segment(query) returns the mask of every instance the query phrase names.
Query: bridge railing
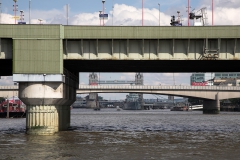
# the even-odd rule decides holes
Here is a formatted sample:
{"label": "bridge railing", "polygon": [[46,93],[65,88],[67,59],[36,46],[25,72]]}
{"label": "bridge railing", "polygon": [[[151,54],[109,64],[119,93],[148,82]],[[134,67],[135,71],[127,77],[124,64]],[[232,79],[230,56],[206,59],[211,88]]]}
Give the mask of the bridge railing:
{"label": "bridge railing", "polygon": [[79,89],[115,89],[123,89],[130,90],[134,89],[141,90],[157,90],[161,89],[166,90],[220,90],[218,91],[223,90],[229,91],[230,89],[231,91],[236,90],[240,90],[240,87],[238,86],[192,86],[174,85],[165,86],[159,85],[160,86],[152,85],[98,85],[94,86],[86,85],[79,85]]}
{"label": "bridge railing", "polygon": [[18,86],[0,86],[0,90],[17,90],[18,88]]}
{"label": "bridge railing", "polygon": [[[85,89],[122,89],[137,90],[141,89],[142,90],[150,90],[148,89],[157,90],[161,89],[164,90],[212,90],[217,91],[215,90],[224,91],[240,91],[240,86],[191,86],[177,85],[171,86],[173,85],[166,86],[160,85],[156,86],[158,85],[97,85],[93,86],[87,85],[79,85],[79,88],[80,90]],[[0,86],[0,90],[17,90],[18,88],[18,86]]]}

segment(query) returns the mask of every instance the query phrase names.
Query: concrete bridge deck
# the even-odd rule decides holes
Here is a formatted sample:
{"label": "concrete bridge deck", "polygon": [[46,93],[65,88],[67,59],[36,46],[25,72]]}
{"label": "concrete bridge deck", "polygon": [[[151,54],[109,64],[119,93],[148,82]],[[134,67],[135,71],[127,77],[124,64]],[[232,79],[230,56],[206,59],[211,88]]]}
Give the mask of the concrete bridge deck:
{"label": "concrete bridge deck", "polygon": [[[229,72],[238,71],[238,61],[240,58],[240,26],[217,26],[193,27],[139,26],[73,26],[51,25],[20,25],[0,24],[0,68],[1,74],[5,75],[29,73],[34,74],[40,73],[44,74],[63,73],[63,67],[73,73],[82,72],[183,72]],[[219,61],[201,61],[203,60],[221,60]]]}

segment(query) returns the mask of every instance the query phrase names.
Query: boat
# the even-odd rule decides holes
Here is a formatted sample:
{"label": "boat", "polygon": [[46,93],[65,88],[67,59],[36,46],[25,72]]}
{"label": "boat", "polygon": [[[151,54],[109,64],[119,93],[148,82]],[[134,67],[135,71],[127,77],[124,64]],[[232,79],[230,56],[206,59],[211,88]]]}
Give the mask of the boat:
{"label": "boat", "polygon": [[7,116],[7,109],[9,105],[9,117],[14,118],[25,118],[26,116],[25,109],[26,107],[24,103],[17,97],[13,97],[9,99],[6,99],[0,103],[0,118],[6,118]]}
{"label": "boat", "polygon": [[121,111],[121,109],[118,105],[116,108],[117,108],[117,111]]}
{"label": "boat", "polygon": [[171,107],[171,111],[188,111],[188,107],[186,106],[176,106],[172,108]]}
{"label": "boat", "polygon": [[129,93],[131,94],[127,95],[125,100],[124,103],[123,109],[126,110],[141,110],[141,99],[139,95],[140,94],[133,93]]}
{"label": "boat", "polygon": [[92,110],[99,111],[100,111],[100,108],[98,107],[97,107]]}

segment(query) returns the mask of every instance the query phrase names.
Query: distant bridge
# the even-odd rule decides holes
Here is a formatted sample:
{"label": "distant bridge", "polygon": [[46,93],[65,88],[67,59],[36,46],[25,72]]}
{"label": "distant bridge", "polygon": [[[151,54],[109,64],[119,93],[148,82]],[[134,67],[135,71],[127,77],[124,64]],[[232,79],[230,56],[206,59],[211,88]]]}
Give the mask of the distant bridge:
{"label": "distant bridge", "polygon": [[0,86],[0,97],[3,97],[8,98],[6,97],[10,98],[8,97],[18,96],[18,86]]}
{"label": "distant bridge", "polygon": [[134,85],[102,85],[94,86],[84,85],[80,85],[76,92],[78,93],[76,94],[98,93],[135,93],[152,94],[171,95],[183,97],[192,97],[206,99],[211,100],[215,100],[217,94],[219,100],[224,99],[235,98],[239,98],[240,96],[240,87],[230,86],[156,86],[146,85],[142,86]]}
{"label": "distant bridge", "polygon": [[[79,85],[79,87],[76,92],[76,94],[100,93],[136,93],[151,94],[170,95],[184,97],[192,97],[204,99],[215,100],[215,97],[218,93],[218,96],[219,100],[226,99],[235,98],[239,98],[240,96],[240,87],[232,86],[165,86],[143,85],[99,85],[95,86],[85,85]],[[18,86],[0,86],[0,97],[6,97],[17,96],[18,94]]]}

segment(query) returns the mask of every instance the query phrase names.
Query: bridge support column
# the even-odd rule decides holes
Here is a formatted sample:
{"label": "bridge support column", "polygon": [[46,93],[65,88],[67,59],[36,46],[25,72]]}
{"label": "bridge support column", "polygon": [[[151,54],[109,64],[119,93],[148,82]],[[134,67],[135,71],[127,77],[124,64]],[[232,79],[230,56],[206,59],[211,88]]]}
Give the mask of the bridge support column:
{"label": "bridge support column", "polygon": [[[24,76],[28,77],[28,80],[31,80],[33,77],[42,76],[38,75],[23,76],[15,75],[12,79],[20,79],[19,86],[19,97],[23,102],[26,106],[26,133],[33,135],[52,135],[56,132],[60,131],[67,130],[70,125],[70,107],[76,99],[76,81],[72,80],[71,77],[63,76],[63,82],[52,82],[48,79],[47,75],[42,75],[49,81],[41,82],[20,82],[25,81]],[[56,80],[57,78],[52,75],[48,76]]]}
{"label": "bridge support column", "polygon": [[59,131],[67,130],[70,125],[70,108],[71,104],[75,101],[76,93],[75,87],[71,87],[63,83],[19,83],[19,98],[27,105],[26,112],[26,130],[27,134],[38,135],[51,135]]}
{"label": "bridge support column", "polygon": [[87,101],[87,108],[93,108],[94,109],[99,108],[98,95],[97,93],[90,93],[88,98]]}
{"label": "bridge support column", "polygon": [[203,103],[203,114],[219,114],[220,110],[220,102],[218,97],[218,93],[215,97],[216,97],[215,100],[204,100]]}
{"label": "bridge support column", "polygon": [[46,106],[40,105],[27,105],[26,127],[26,133],[32,135],[51,135],[59,131],[67,130],[68,127],[70,127],[70,107],[68,106],[64,106],[44,105]]}

